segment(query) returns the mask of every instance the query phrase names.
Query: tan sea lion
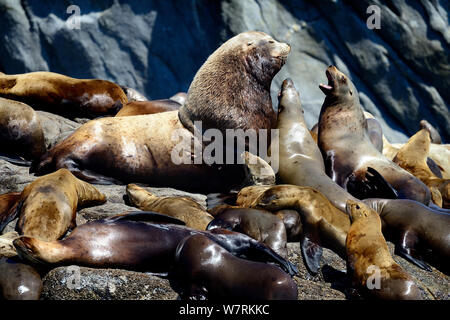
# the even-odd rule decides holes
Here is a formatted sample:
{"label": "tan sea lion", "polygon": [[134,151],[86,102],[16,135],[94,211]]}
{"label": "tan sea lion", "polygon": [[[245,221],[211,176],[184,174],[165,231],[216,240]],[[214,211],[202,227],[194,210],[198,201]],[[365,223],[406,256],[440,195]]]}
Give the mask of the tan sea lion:
{"label": "tan sea lion", "polygon": [[301,217],[302,225],[302,231],[300,245],[302,256],[309,271],[314,274],[318,272],[319,264],[322,253],[322,245],[332,250],[345,259],[346,255],[345,250],[345,241],[350,224],[349,216],[332,205],[329,200],[318,191],[313,188],[289,185],[278,185],[274,186],[253,186],[242,189],[237,198],[236,204],[243,207],[260,208],[271,211],[276,211],[284,209],[296,210]]}
{"label": "tan sea lion", "polygon": [[440,144],[442,143],[442,140],[440,135],[436,128],[430,124],[427,120],[424,119],[420,121],[420,127],[423,129],[425,129],[430,133],[431,143]]}
{"label": "tan sea lion", "polygon": [[[9,221],[16,216],[20,217],[16,226],[16,230],[21,235],[26,235],[44,240],[55,240],[60,238],[66,233],[69,228],[74,228],[76,224],[75,220],[78,207],[100,204],[106,202],[106,197],[95,188],[89,184],[76,178],[67,169],[60,169],[54,173],[38,178],[25,187],[15,205],[11,208],[12,212]],[[3,223],[0,227],[1,231],[7,223]]]}
{"label": "tan sea lion", "polygon": [[64,75],[51,72],[33,72],[24,74],[8,75],[4,74],[0,75],[0,96],[10,99],[21,101],[28,104],[35,109],[40,109],[53,112],[62,115],[67,115],[72,117],[87,116],[113,115],[127,102],[127,98],[121,87],[110,81],[95,79],[76,79]]}
{"label": "tan sea lion", "polygon": [[440,207],[450,208],[450,179],[440,179],[431,171],[427,163],[427,157],[429,152],[431,141],[430,132],[426,129],[422,129],[409,139],[407,143],[402,146],[392,161],[396,163],[401,167],[411,173],[429,187],[433,202]]}
{"label": "tan sea lion", "polygon": [[250,261],[238,258],[204,235],[194,235],[184,239],[178,246],[176,252],[174,276],[178,282],[181,291],[180,295],[182,299],[192,299],[201,300],[208,299],[222,301],[226,299],[265,300],[297,300],[297,285],[290,276],[279,268],[275,266],[259,262]]}
{"label": "tan sea lion", "polygon": [[[346,241],[347,259],[347,273],[351,277],[353,284],[371,295],[382,299],[393,300],[420,300],[421,296],[420,291],[414,281],[394,260],[390,254],[387,244],[382,234],[381,221],[379,215],[362,202],[347,200],[347,211],[351,218],[352,223],[348,232]],[[375,282],[375,287],[370,287],[369,278],[375,270],[380,273],[379,286],[378,288]]]}
{"label": "tan sea lion", "polygon": [[126,189],[127,196],[131,204],[144,211],[153,211],[173,217],[185,222],[186,226],[198,230],[205,230],[207,226],[213,219],[213,218],[202,206],[192,199],[188,197],[159,197],[138,186],[133,184],[129,184]]}
{"label": "tan sea lion", "polygon": [[50,266],[73,264],[90,267],[105,268],[118,268],[159,273],[167,273],[172,266],[178,244],[189,235],[202,234],[208,237],[236,256],[248,256],[257,261],[272,262],[278,265],[292,276],[298,272],[296,267],[263,244],[241,233],[218,229],[210,231],[200,231],[186,227],[182,221],[169,216],[152,212],[139,211],[120,215],[104,219],[92,221],[75,228],[65,240],[45,241],[30,237],[24,236],[14,240],[14,245],[21,258],[34,264],[42,264]]}
{"label": "tan sea lion", "polygon": [[[366,179],[366,173],[375,171],[393,187],[400,198],[412,199],[428,205],[431,198],[429,189],[420,180],[385,157],[370,141],[367,130],[368,125],[359,101],[358,93],[351,80],[334,66],[329,66],[326,71],[328,85],[320,85],[321,90],[325,93],[326,97],[321,109],[319,120],[319,137],[318,144],[325,161],[326,174],[339,185],[359,198],[388,197],[389,190],[383,190],[379,192],[372,190],[366,194],[361,187]],[[391,197],[396,197],[394,190]],[[368,168],[374,169],[368,172]]]}
{"label": "tan sea lion", "polygon": [[43,130],[36,112],[29,106],[24,103],[8,99],[0,98],[0,139],[1,143],[0,152],[0,157],[17,164],[31,164],[27,160],[39,159],[46,151],[46,148]]}
{"label": "tan sea lion", "polygon": [[42,291],[43,285],[40,275],[33,267],[16,261],[12,259],[0,258],[0,297],[6,300],[39,300]]}
{"label": "tan sea lion", "polygon": [[[270,129],[275,122],[270,97],[270,85],[273,77],[283,65],[290,50],[289,45],[274,41],[269,35],[259,32],[245,32],[234,37],[225,43],[213,53],[199,70],[189,90],[187,103],[189,112],[183,111],[180,117],[176,111],[129,117],[104,118],[88,122],[45,154],[40,162],[32,166],[31,171],[41,175],[63,167],[67,168],[80,178],[93,183],[131,183],[141,182],[155,186],[172,187],[192,191],[214,191],[227,190],[242,181],[244,174],[241,165],[206,165],[197,153],[187,150],[180,156],[180,141],[196,141],[196,145],[202,148],[202,143],[182,124],[197,120],[201,120],[205,128],[230,129]],[[173,163],[179,160],[180,164]]]}
{"label": "tan sea lion", "polygon": [[169,99],[161,99],[163,100],[140,101],[133,101],[126,104],[124,106],[116,115],[116,117],[127,116],[150,114],[160,113],[161,112],[174,111],[178,110],[181,106],[179,103]]}
{"label": "tan sea lion", "polygon": [[265,244],[272,249],[282,257],[287,257],[287,235],[285,226],[282,220],[272,213],[265,210],[246,208],[227,208],[216,214],[213,220],[207,225],[207,230],[211,230],[216,228],[220,228],[240,232],[249,236],[252,238]]}

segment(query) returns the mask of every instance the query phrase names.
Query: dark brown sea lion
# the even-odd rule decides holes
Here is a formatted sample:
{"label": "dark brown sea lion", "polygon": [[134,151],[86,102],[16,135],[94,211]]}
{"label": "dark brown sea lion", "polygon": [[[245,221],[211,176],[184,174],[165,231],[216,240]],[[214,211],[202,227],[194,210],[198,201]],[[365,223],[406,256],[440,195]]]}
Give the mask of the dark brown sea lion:
{"label": "dark brown sea lion", "polygon": [[185,222],[186,226],[198,230],[205,230],[207,226],[213,219],[213,218],[207,211],[202,208],[202,206],[192,199],[188,197],[159,197],[138,186],[133,184],[129,184],[126,189],[127,196],[131,204],[144,211],[153,211],[173,217]]}
{"label": "dark brown sea lion", "polygon": [[401,256],[425,270],[431,271],[431,269],[424,261],[428,261],[434,265],[440,270],[446,274],[450,274],[450,214],[433,210],[426,206],[411,200],[403,199],[394,200],[382,199],[367,199],[363,201],[375,210],[379,212],[383,226],[383,232],[387,239],[395,243],[395,253]]}
{"label": "dark brown sea lion", "polygon": [[29,106],[21,102],[0,98],[0,140],[1,144],[0,151],[0,157],[8,161],[18,164],[31,164],[28,160],[38,159],[46,152],[46,148],[43,130],[36,112]]}
{"label": "dark brown sea lion", "polygon": [[73,228],[77,225],[75,221],[77,208],[106,202],[106,197],[95,188],[89,184],[76,178],[67,169],[60,169],[60,170],[37,179],[25,187],[16,203],[10,210],[9,218],[0,225],[0,231],[4,228],[7,223],[17,216],[19,217],[16,228],[19,234],[26,235],[48,241],[58,239],[64,235],[69,228]]}
{"label": "dark brown sea lion", "polygon": [[393,160],[398,165],[420,179],[423,183],[429,187],[433,202],[440,207],[450,208],[450,180],[437,177],[428,166],[427,159],[429,153],[431,141],[430,132],[426,129],[422,129],[415,134],[402,146]]}
{"label": "dark brown sea lion", "polygon": [[424,119],[420,121],[420,126],[422,129],[426,129],[430,133],[431,143],[440,144],[442,143],[442,140],[440,135],[436,128],[430,124],[427,120]]}
{"label": "dark brown sea lion", "polygon": [[289,275],[276,266],[237,258],[215,242],[203,235],[194,235],[184,239],[178,246],[176,253],[174,274],[181,289],[180,295],[182,299],[189,299],[202,300],[207,299],[224,301],[222,299],[269,300],[297,300],[297,285]]}
{"label": "dark brown sea lion", "polygon": [[141,211],[116,216],[109,218],[86,223],[74,229],[69,236],[63,240],[55,241],[46,241],[24,236],[14,240],[14,245],[20,257],[34,264],[43,264],[51,266],[73,264],[91,267],[106,268],[119,268],[152,272],[157,273],[167,273],[172,265],[177,245],[186,237],[195,234],[202,234],[210,238],[235,255],[242,256],[258,261],[273,262],[279,265],[290,274],[294,275],[297,271],[296,267],[281,257],[268,247],[261,243],[243,234],[226,230],[218,229],[210,231],[199,231],[186,227],[182,221],[169,216],[150,212]]}
{"label": "dark brown sea lion", "polygon": [[42,291],[43,285],[41,278],[38,272],[32,267],[23,263],[17,262],[12,259],[0,258],[0,301],[2,297],[4,300],[39,300]]}
{"label": "dark brown sea lion", "polygon": [[207,225],[207,230],[211,230],[216,228],[220,228],[243,233],[258,241],[262,242],[271,248],[282,257],[287,257],[287,238],[286,229],[282,220],[270,212],[263,210],[244,208],[228,208],[217,214],[213,220]]}
{"label": "dark brown sea lion", "polygon": [[[236,36],[225,43],[213,53],[199,70],[189,90],[187,103],[189,112],[183,111],[180,119],[176,111],[130,117],[105,118],[91,121],[82,126],[69,137],[54,147],[43,156],[40,162],[32,166],[31,171],[41,175],[63,167],[67,168],[80,178],[93,183],[131,183],[141,182],[157,186],[172,187],[191,191],[220,192],[240,183],[245,176],[241,165],[206,165],[200,155],[191,150],[179,149],[180,141],[195,142],[201,152],[202,142],[181,124],[196,120],[201,120],[205,128],[230,129],[270,129],[275,122],[270,97],[270,84],[273,77],[283,65],[290,50],[288,45],[274,41],[270,36],[259,32],[246,32]],[[187,165],[183,160],[188,159]]]}
{"label": "dark brown sea lion", "polygon": [[139,101],[133,101],[126,104],[116,115],[116,117],[152,114],[170,111],[174,111],[178,110],[181,106],[179,103],[169,99],[161,99],[163,100]]}
{"label": "dark brown sea lion", "polygon": [[367,194],[360,193],[361,187],[365,180],[369,167],[377,171],[398,193],[399,197],[418,201],[428,205],[431,199],[429,190],[422,182],[381,154],[369,139],[367,129],[367,122],[359,102],[358,92],[349,78],[342,73],[335,66],[329,66],[326,71],[329,85],[319,85],[326,97],[322,106],[319,118],[319,137],[318,144],[325,160],[326,173],[339,185],[359,198],[386,197],[375,192]]}
{"label": "dark brown sea lion", "polygon": [[[347,259],[347,272],[355,286],[375,297],[388,300],[420,300],[421,296],[420,291],[414,281],[394,260],[390,254],[387,244],[382,234],[381,221],[379,215],[362,202],[349,200],[347,203],[347,211],[351,218],[352,223],[348,232],[346,241]],[[379,279],[375,279],[371,287],[370,278],[374,272],[379,272],[373,276],[379,276]]]}
{"label": "dark brown sea lion", "polygon": [[21,101],[28,104],[34,108],[50,111],[62,115],[66,115],[74,117],[87,116],[113,115],[127,102],[127,98],[121,87],[110,81],[95,79],[77,79],[51,72],[32,72],[30,73],[12,75],[0,74],[0,96],[10,99]]}

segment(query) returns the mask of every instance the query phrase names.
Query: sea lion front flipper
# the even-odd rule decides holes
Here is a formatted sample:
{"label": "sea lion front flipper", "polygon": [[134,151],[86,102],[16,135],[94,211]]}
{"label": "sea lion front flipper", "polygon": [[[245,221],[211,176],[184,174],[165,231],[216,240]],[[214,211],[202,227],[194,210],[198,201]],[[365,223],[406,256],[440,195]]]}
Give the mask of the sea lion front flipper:
{"label": "sea lion front flipper", "polygon": [[323,248],[315,241],[311,239],[314,239],[304,232],[301,237],[300,243],[301,253],[306,267],[309,272],[313,274],[317,274],[320,267],[320,262],[323,252]]}
{"label": "sea lion front flipper", "polygon": [[346,187],[348,192],[358,199],[376,198],[393,199],[398,199],[398,192],[394,189],[390,183],[386,181],[382,175],[376,170],[374,168],[368,167],[365,174],[365,180],[358,179],[355,175],[349,179]]}
{"label": "sea lion front flipper", "polygon": [[185,225],[184,221],[174,218],[168,215],[163,214],[151,211],[134,211],[128,213],[114,216],[108,219],[111,220],[117,221],[119,220],[148,222],[161,223],[168,223],[181,225]]}
{"label": "sea lion front flipper", "polygon": [[426,162],[428,167],[432,172],[434,174],[439,178],[442,179],[442,171],[441,173],[442,168],[432,159],[429,157],[427,157]]}
{"label": "sea lion front flipper", "polygon": [[413,233],[407,230],[401,235],[399,240],[395,247],[395,251],[394,253],[404,258],[424,270],[431,272],[432,270],[429,265],[425,263],[417,252],[414,248],[417,244],[418,240],[417,236]]}

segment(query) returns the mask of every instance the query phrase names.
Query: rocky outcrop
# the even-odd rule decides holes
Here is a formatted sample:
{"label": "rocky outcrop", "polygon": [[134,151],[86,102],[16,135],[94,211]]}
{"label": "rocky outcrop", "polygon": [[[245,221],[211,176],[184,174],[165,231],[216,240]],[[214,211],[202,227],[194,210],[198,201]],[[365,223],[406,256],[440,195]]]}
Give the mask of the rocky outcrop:
{"label": "rocky outcrop", "polygon": [[[310,127],[316,122],[324,96],[318,87],[319,82],[326,82],[325,67],[334,63],[341,70],[350,75],[359,90],[363,107],[380,119],[386,136],[394,142],[403,142],[419,129],[419,121],[424,118],[437,127],[446,142],[450,141],[450,72],[449,53],[450,29],[448,25],[449,3],[443,0],[406,2],[402,0],[383,1],[379,0],[343,1],[269,0],[177,1],[173,0],[161,1],[71,1],[80,8],[79,29],[70,29],[75,12],[68,11],[68,2],[1,0],[0,5],[0,18],[2,25],[0,32],[0,72],[19,73],[41,70],[48,70],[79,78],[98,78],[107,79],[137,90],[154,99],[169,97],[179,91],[186,91],[197,70],[211,53],[228,38],[240,32],[257,29],[269,33],[277,39],[291,44],[292,50],[286,65],[272,83],[273,102],[283,79],[290,76],[299,90],[304,107],[306,120]],[[368,29],[366,22],[373,12],[367,13],[369,5],[378,5],[380,14],[380,29]]]}

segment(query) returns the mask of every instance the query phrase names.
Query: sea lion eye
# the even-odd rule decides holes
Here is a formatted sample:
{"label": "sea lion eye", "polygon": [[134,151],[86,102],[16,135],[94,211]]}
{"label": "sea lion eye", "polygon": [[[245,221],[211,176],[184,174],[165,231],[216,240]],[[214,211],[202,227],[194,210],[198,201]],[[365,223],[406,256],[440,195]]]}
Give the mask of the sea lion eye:
{"label": "sea lion eye", "polygon": [[270,40],[267,42],[271,43],[274,43],[274,40]]}
{"label": "sea lion eye", "polygon": [[356,209],[360,209],[359,205],[356,205]]}
{"label": "sea lion eye", "polygon": [[349,90],[350,95],[352,95],[353,94],[352,90]]}
{"label": "sea lion eye", "polygon": [[252,42],[248,42],[247,45],[250,46],[254,43]]}
{"label": "sea lion eye", "polygon": [[345,77],[343,76],[341,76],[340,79],[343,83],[345,81]]}

